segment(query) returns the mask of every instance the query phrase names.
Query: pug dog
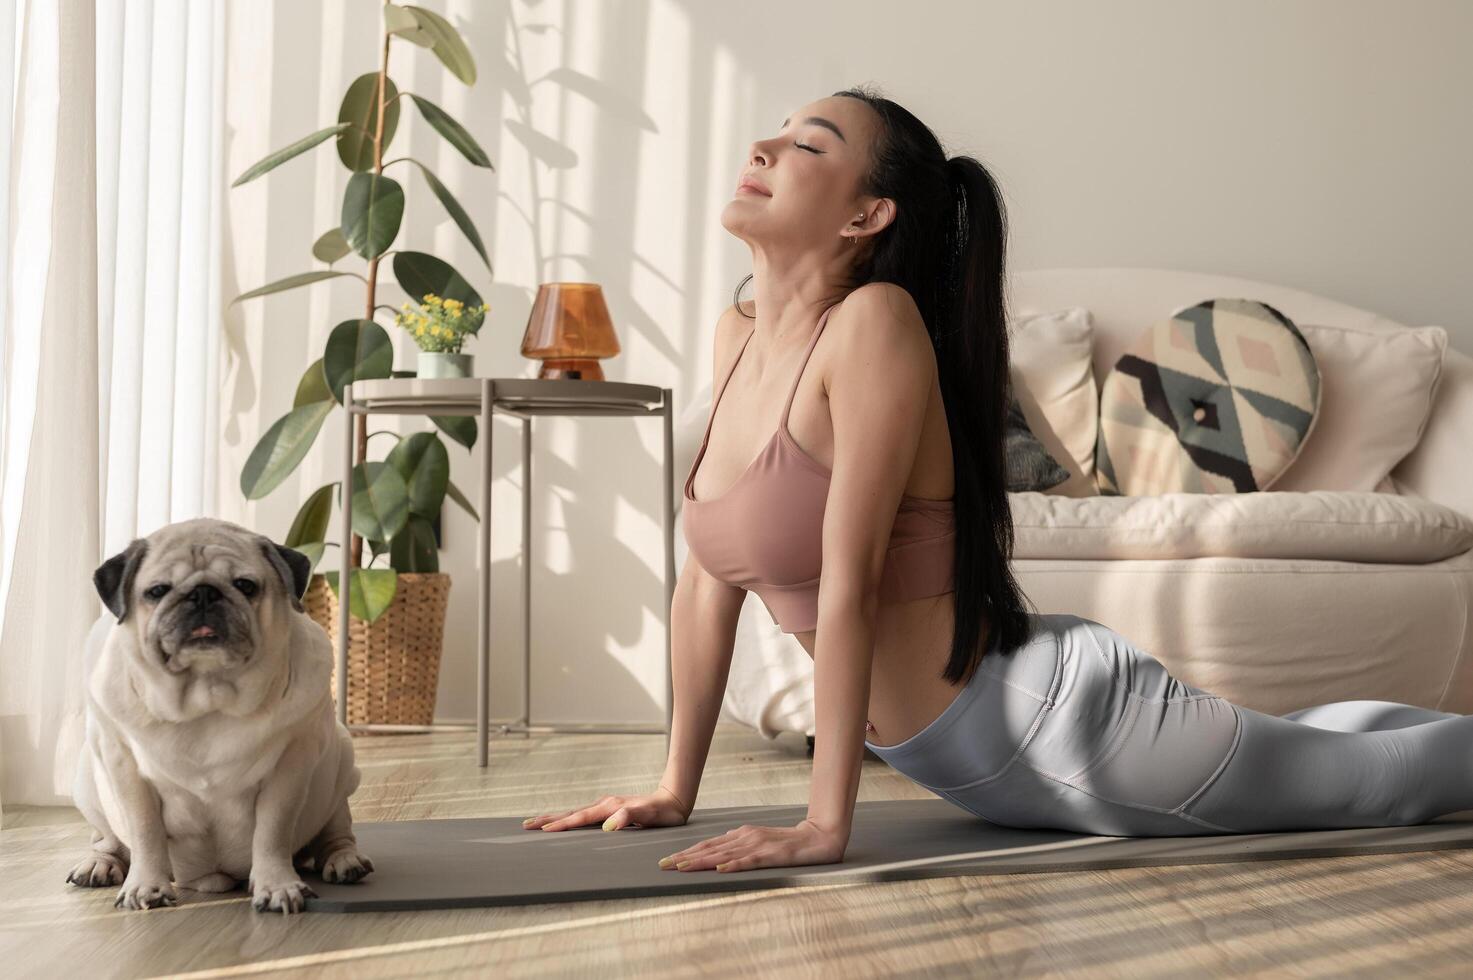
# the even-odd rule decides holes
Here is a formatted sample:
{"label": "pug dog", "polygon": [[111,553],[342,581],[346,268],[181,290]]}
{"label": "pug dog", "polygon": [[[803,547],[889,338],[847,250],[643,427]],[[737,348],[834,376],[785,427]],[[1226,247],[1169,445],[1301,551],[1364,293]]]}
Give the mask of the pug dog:
{"label": "pug dog", "polygon": [[108,559],[93,574],[94,585],[116,619],[87,670],[85,740],[75,775],[74,800],[94,830],[92,849],[66,877],[74,886],[121,886],[114,907],[142,909],[178,903],[174,884],[201,892],[226,892],[247,881],[256,911],[299,912],[314,892],[299,876],[298,867],[314,867],[327,882],[356,882],[374,869],[371,860],[357,850],[348,800],[361,782],[349,733],[335,718],[330,682],[334,656],[328,635],[305,611],[300,599],[308,583],[311,563],[305,555],[224,519],[200,518],[165,526]]}

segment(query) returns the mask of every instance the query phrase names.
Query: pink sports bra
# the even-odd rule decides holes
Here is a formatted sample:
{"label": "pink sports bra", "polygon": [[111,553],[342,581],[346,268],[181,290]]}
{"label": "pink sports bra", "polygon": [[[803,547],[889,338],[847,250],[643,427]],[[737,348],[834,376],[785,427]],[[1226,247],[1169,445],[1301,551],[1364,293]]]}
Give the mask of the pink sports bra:
{"label": "pink sports bra", "polygon": [[[729,489],[717,498],[696,501],[691,486],[705,453],[717,407],[751,335],[744,342],[713,403],[703,439],[684,486],[682,524],[689,548],[705,570],[722,581],[756,592],[783,633],[796,633],[816,629],[822,549],[822,525],[832,472],[800,448],[787,429],[789,411],[802,373],[833,306],[823,312],[804,354],[774,435]],[[954,544],[953,501],[905,495],[897,510],[880,585],[881,602],[896,602],[948,593],[954,589]]]}

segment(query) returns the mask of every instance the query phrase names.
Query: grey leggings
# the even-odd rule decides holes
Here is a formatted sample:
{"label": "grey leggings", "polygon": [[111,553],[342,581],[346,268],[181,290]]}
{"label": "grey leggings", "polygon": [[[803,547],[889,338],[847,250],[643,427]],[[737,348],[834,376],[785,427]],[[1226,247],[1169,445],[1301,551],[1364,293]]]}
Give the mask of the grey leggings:
{"label": "grey leggings", "polygon": [[1159,661],[1104,625],[1072,614],[1032,614],[1031,638],[1010,653],[990,648],[973,676],[951,704],[921,732],[894,746],[865,745],[899,772],[960,807],[994,824],[1112,836],[1172,836],[1409,825],[1473,807],[1473,716],[1369,700],[1334,702],[1276,716],[1245,708],[1173,678]]}

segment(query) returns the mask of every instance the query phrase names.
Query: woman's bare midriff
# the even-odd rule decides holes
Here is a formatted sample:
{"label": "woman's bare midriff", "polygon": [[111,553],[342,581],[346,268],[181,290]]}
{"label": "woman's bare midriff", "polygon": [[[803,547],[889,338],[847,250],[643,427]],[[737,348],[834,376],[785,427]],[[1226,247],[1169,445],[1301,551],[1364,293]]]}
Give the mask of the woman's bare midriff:
{"label": "woman's bare midriff", "polygon": [[[890,747],[924,730],[959,694],[964,683],[953,685],[941,677],[950,656],[955,606],[954,591],[937,596],[880,605],[876,617],[876,639],[871,678],[866,737],[873,744]],[[792,634],[812,659],[814,652],[817,629]],[[987,649],[990,625],[985,620],[979,639],[980,648]]]}

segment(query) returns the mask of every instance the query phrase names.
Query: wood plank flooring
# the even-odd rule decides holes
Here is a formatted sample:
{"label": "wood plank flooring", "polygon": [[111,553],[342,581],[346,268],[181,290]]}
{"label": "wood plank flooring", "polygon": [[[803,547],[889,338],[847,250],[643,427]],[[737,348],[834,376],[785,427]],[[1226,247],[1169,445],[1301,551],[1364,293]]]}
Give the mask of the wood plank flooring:
{"label": "wood plank flooring", "polygon": [[[0,977],[276,976],[367,978],[412,976],[587,977],[1069,975],[1134,978],[1187,975],[1346,976],[1467,976],[1473,969],[1473,852],[1462,851],[1073,873],[1022,874],[439,912],[283,916],[254,913],[244,892],[212,897],[184,891],[180,907],[129,913],[111,908],[115,889],[78,889],[63,882],[67,871],[89,846],[89,831],[74,809],[7,808],[0,836]],[[469,816],[520,816],[565,810],[608,793],[649,791],[663,769],[664,739],[659,735],[511,735],[494,737],[490,769],[478,770],[471,733],[357,737],[363,783],[353,801],[356,820],[382,820]],[[800,735],[769,741],[742,726],[722,724],[717,731],[698,807],[806,803],[810,762]],[[865,761],[859,799],[925,798],[930,794],[873,759]]]}

